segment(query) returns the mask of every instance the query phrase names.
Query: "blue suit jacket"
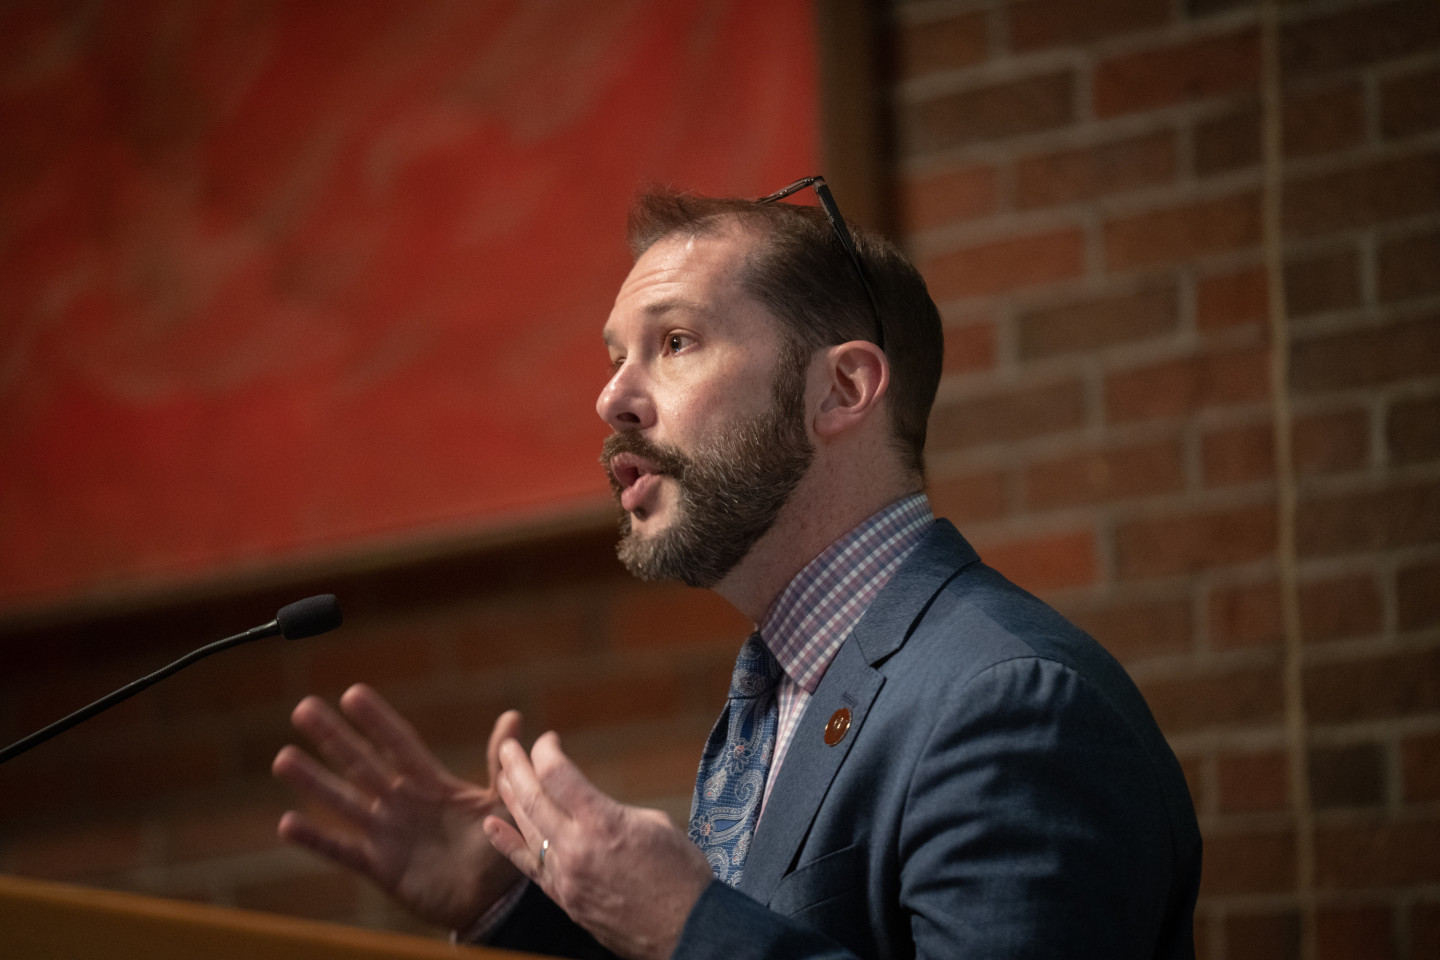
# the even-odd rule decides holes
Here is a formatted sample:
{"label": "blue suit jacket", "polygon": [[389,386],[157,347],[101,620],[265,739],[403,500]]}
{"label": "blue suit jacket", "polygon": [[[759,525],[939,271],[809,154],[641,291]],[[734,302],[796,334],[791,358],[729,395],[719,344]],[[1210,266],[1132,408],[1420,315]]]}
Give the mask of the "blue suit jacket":
{"label": "blue suit jacket", "polygon": [[[940,520],[873,603],[826,673],[808,707],[775,781],[738,889],[713,883],[688,919],[676,957],[948,957],[1193,958],[1192,915],[1200,875],[1200,838],[1184,777],[1137,689],[1116,661],[1078,628],[983,564],[953,526]],[[532,896],[495,944],[586,955],[581,938],[566,943],[551,918],[547,937],[517,936],[547,909]],[[853,715],[849,733],[835,746],[824,743],[823,728],[840,707]]]}

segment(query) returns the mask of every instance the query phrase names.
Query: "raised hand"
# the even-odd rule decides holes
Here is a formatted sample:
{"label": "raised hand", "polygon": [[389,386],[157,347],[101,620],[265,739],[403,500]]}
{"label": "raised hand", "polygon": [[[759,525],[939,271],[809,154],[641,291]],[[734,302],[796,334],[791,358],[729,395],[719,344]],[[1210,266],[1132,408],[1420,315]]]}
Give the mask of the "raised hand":
{"label": "raised hand", "polygon": [[370,687],[355,684],[339,698],[343,718],[318,697],[307,697],[292,712],[292,724],[310,740],[329,768],[292,744],[280,749],[271,771],[314,804],[318,816],[287,810],[277,828],[283,840],[312,850],[365,876],[421,919],[454,929],[468,927],[521,877],[508,859],[493,848],[482,826],[485,817],[507,818],[495,783],[501,744],[518,737],[522,720],[515,710],[497,718],[487,749],[489,783],[483,787],[455,777],[439,763],[411,726]]}
{"label": "raised hand", "polygon": [[[538,739],[529,758],[516,740],[505,740],[500,749],[499,791],[513,817],[513,824],[498,817],[486,818],[485,827],[493,844],[577,922],[614,953],[631,958],[662,958],[671,956],[690,911],[713,878],[706,858],[661,811],[623,805],[596,789],[561,751],[558,736],[549,732]],[[538,854],[547,840],[543,865]]]}

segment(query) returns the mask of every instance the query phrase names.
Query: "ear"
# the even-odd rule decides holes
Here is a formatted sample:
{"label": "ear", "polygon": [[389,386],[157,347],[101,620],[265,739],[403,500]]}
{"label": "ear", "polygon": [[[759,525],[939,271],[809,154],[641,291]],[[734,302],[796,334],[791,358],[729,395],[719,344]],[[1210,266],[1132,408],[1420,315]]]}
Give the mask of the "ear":
{"label": "ear", "polygon": [[889,377],[888,361],[883,351],[874,343],[857,340],[830,347],[821,353],[818,359],[824,378],[825,391],[814,418],[814,429],[821,438],[836,436],[856,427],[874,414],[888,389]]}

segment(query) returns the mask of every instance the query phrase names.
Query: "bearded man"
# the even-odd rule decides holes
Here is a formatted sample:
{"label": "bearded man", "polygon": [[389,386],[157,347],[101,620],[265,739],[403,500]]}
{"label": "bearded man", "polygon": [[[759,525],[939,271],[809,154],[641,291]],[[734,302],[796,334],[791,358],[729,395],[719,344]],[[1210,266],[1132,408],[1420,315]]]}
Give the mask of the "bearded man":
{"label": "bearded man", "polygon": [[[1200,838],[1183,776],[1141,697],[1120,666],[1089,637],[985,565],[950,523],[934,518],[924,494],[924,431],[940,377],[941,321],[918,273],[890,243],[848,230],[822,182],[811,177],[759,203],[656,192],[639,200],[629,232],[637,258],[602,332],[614,368],[596,407],[613,431],[601,455],[623,516],[619,555],[635,575],[713,589],[758,625],[741,649],[728,703],[703,753],[688,833],[657,812],[621,805],[592,786],[547,732],[525,753],[514,711],[498,719],[490,743],[491,785],[465,784],[441,768],[410,728],[369,687],[354,686],[340,699],[345,718],[309,697],[292,717],[340,775],[291,746],[276,756],[275,773],[332,811],[330,826],[291,811],[280,820],[280,835],[362,872],[423,918],[454,927],[465,940],[571,956],[682,957],[1193,957],[1192,917],[1200,869]],[[822,208],[772,202],[813,183]]]}

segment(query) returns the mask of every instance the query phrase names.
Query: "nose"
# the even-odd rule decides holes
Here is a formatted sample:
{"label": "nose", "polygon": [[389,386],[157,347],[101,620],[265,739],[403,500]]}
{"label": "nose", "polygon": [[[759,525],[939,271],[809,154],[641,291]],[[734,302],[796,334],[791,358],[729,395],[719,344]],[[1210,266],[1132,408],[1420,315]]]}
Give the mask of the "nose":
{"label": "nose", "polygon": [[614,373],[597,398],[596,408],[598,415],[618,433],[645,429],[654,424],[655,412],[653,401],[643,383],[641,373],[628,362],[624,362]]}

